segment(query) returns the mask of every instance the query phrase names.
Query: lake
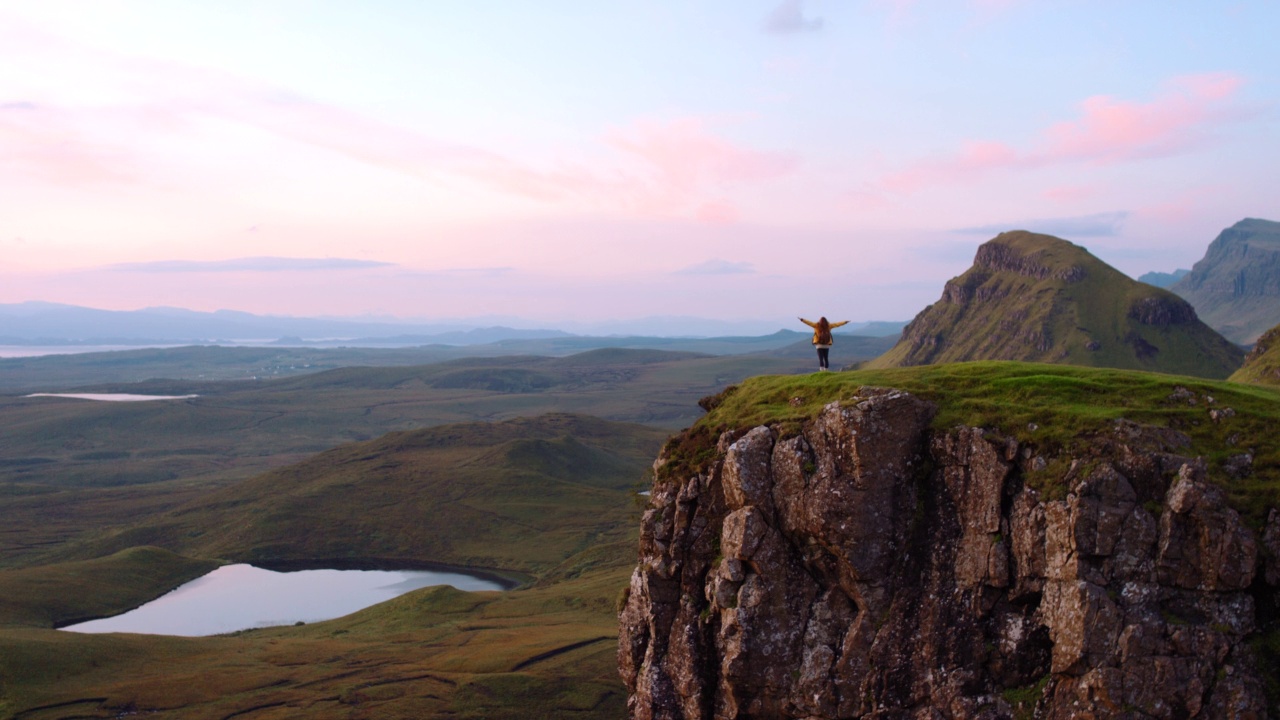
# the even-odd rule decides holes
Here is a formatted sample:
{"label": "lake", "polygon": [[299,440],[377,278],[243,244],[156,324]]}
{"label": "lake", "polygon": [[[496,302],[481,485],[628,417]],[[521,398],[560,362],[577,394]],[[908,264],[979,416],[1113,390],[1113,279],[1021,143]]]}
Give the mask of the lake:
{"label": "lake", "polygon": [[449,585],[462,590],[503,590],[503,586],[494,581],[458,572],[408,571],[314,570],[276,572],[244,564],[222,566],[130,612],[61,628],[72,632],[97,633],[121,632],[187,636],[205,636],[245,629],[313,622],[340,617],[420,588],[437,585]]}
{"label": "lake", "polygon": [[162,348],[179,347],[180,345],[130,346],[104,345],[99,346],[77,345],[37,346],[18,346],[0,345],[0,358],[19,358],[38,357],[50,355],[77,354],[123,351],[151,348]]}
{"label": "lake", "polygon": [[174,396],[148,395],[121,393],[33,393],[25,396],[29,398],[36,397],[51,397],[113,402],[131,402],[165,400],[185,399],[199,397],[193,394]]}

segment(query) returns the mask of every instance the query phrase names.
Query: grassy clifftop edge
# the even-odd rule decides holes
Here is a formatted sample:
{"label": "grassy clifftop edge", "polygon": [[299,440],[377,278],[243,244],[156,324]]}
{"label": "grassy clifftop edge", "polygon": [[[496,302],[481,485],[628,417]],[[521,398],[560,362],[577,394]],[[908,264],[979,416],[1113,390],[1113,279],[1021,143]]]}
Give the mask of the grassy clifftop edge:
{"label": "grassy clifftop edge", "polygon": [[[774,424],[785,434],[796,432],[828,403],[854,398],[863,386],[891,387],[910,392],[939,406],[932,428],[942,431],[960,425],[983,428],[1013,439],[1049,459],[1088,455],[1092,441],[1113,431],[1120,420],[1177,431],[1186,439],[1178,453],[1206,460],[1211,477],[1227,489],[1234,507],[1256,526],[1265,520],[1267,510],[1280,504],[1280,442],[1273,431],[1280,421],[1280,390],[1253,385],[1139,371],[1022,362],[984,361],[914,367],[752,378],[702,402],[709,413],[683,433],[668,440],[660,476],[670,477],[702,469],[714,454],[716,440],[722,432]],[[1227,471],[1244,456],[1251,460],[1247,472]]]}

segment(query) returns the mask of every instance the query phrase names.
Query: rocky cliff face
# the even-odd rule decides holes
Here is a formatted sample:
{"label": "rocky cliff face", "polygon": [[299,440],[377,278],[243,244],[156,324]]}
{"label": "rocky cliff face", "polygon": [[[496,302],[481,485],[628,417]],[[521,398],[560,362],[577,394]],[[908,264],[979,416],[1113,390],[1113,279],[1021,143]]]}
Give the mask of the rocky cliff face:
{"label": "rocky cliff face", "polygon": [[855,399],[832,404],[801,427],[763,427],[721,435],[714,459],[699,470],[672,472],[661,457],[649,507],[643,518],[639,558],[620,617],[619,661],[633,718],[1125,718],[1267,718],[1264,680],[1276,670],[1263,668],[1248,643],[1275,609],[1280,570],[1280,512],[1260,535],[1244,525],[1197,460],[1178,454],[1187,441],[1178,432],[1119,422],[1085,457],[1048,459],[1014,441],[970,427],[929,430],[935,407],[905,392],[865,387]]}
{"label": "rocky cliff face", "polygon": [[1212,327],[1234,342],[1253,343],[1260,334],[1280,322],[1280,223],[1261,219],[1245,219],[1222,231],[1209,246],[1203,259],[1196,263],[1191,272],[1172,285],[1169,289],[1190,301],[1201,318]]}

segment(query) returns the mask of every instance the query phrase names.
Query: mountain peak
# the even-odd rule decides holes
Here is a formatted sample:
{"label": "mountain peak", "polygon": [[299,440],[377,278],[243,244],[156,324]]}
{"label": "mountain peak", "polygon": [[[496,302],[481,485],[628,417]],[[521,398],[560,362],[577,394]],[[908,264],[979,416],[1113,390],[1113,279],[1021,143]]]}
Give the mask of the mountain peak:
{"label": "mountain peak", "polygon": [[1190,302],[1205,321],[1231,340],[1240,343],[1252,343],[1260,334],[1280,322],[1280,222],[1254,218],[1246,218],[1223,230],[1209,246],[1204,257],[1194,265],[1192,271],[1172,285],[1170,289]]}
{"label": "mountain peak", "polygon": [[1239,366],[1243,352],[1202,323],[1190,304],[1170,292],[1134,281],[1073,243],[1051,236],[1024,231],[1004,232],[978,248],[972,268],[946,283],[940,301],[926,308],[907,326],[899,343],[868,367],[891,367],[982,360],[1018,360],[1160,371],[1222,378]]}
{"label": "mountain peak", "polygon": [[1060,238],[1020,230],[1003,233],[980,246],[975,256],[974,266],[993,270],[1011,272],[1040,280],[1052,278],[1074,283],[1084,278],[1085,270],[1080,261],[1089,254],[1084,249]]}

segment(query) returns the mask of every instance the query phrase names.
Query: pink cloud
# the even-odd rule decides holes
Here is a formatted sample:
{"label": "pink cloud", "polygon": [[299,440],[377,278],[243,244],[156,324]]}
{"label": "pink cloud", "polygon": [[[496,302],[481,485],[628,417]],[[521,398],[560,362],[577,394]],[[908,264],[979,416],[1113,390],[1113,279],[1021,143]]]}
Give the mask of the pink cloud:
{"label": "pink cloud", "polygon": [[1037,153],[1042,161],[1079,160],[1091,162],[1102,162],[1177,154],[1202,143],[1208,128],[1220,121],[1231,119],[1221,106],[1221,102],[1230,98],[1243,83],[1242,78],[1226,73],[1216,73],[1175,78],[1163,94],[1147,104],[1120,101],[1108,96],[1092,96],[1082,103],[1082,117],[1074,121],[1056,123],[1045,130],[1043,146]]}
{"label": "pink cloud", "polygon": [[1056,186],[1045,190],[1041,195],[1047,199],[1062,202],[1068,202],[1082,200],[1092,197],[1097,194],[1096,189],[1092,187],[1072,185],[1073,186]]}
{"label": "pink cloud", "polygon": [[[163,156],[148,157],[145,147],[151,139],[195,134],[211,120],[250,128],[343,156],[351,161],[409,175],[428,183],[455,185],[460,180],[497,193],[548,204],[578,202],[593,207],[662,215],[694,215],[702,204],[713,201],[729,185],[763,182],[788,174],[798,162],[790,155],[741,147],[712,133],[701,118],[680,118],[666,122],[639,120],[565,152],[567,158],[544,168],[474,144],[439,138],[417,129],[395,125],[342,107],[283,92],[276,88],[220,72],[143,59],[108,55],[91,49],[62,45],[59,51],[80,56],[83,64],[112,69],[123,97],[108,104],[49,103],[0,109],[0,147],[8,167],[0,165],[0,178],[12,172],[61,185],[107,180],[144,181],[174,159]],[[576,153],[593,158],[590,163],[567,159]],[[138,168],[126,176],[123,168]]]}
{"label": "pink cloud", "polygon": [[1088,98],[1081,103],[1078,119],[1054,123],[1040,132],[1038,141],[1028,150],[1020,151],[1000,141],[982,140],[963,141],[960,150],[949,155],[921,161],[881,178],[882,185],[890,191],[908,193],[926,186],[971,180],[976,174],[1000,170],[1031,169],[1066,163],[1106,164],[1181,154],[1206,144],[1218,126],[1238,120],[1242,115],[1230,103],[1244,80],[1230,73],[1210,73],[1173,78],[1159,95],[1149,102],[1129,102],[1102,95]]}
{"label": "pink cloud", "polygon": [[737,184],[769,181],[790,174],[798,165],[798,158],[789,154],[756,150],[737,146],[708,132],[700,118],[684,118],[665,123],[645,120],[636,122],[630,128],[614,130],[606,136],[605,143],[639,161],[640,173],[629,178],[633,206],[642,212],[664,214],[676,209],[699,204],[703,195]]}
{"label": "pink cloud", "polygon": [[57,114],[33,105],[11,105],[0,109],[0,173],[36,179],[61,185],[93,185],[124,180],[129,176],[123,166],[122,153],[109,145],[97,142],[59,120]]}
{"label": "pink cloud", "polygon": [[695,213],[696,219],[700,222],[708,224],[731,224],[739,220],[740,212],[736,206],[727,200],[714,200],[700,204]]}

